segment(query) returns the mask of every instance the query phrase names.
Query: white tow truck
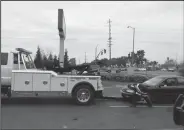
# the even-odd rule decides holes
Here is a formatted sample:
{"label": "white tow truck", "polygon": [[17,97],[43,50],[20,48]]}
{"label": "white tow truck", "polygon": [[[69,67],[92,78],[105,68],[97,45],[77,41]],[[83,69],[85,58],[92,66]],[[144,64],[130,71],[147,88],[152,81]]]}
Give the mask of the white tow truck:
{"label": "white tow truck", "polygon": [[30,54],[32,53],[22,48],[17,48],[16,51],[6,52],[2,52],[1,55],[1,93],[8,96],[9,98],[13,97],[12,94],[14,95],[18,94],[29,95],[38,96],[44,94],[48,95],[52,93],[52,95],[61,95],[70,96],[75,100],[77,104],[84,105],[86,105],[92,102],[95,98],[96,97],[100,95],[102,96],[103,87],[101,81],[101,77],[99,76],[92,76],[70,75],[60,75],[53,71],[38,70],[35,66]]}

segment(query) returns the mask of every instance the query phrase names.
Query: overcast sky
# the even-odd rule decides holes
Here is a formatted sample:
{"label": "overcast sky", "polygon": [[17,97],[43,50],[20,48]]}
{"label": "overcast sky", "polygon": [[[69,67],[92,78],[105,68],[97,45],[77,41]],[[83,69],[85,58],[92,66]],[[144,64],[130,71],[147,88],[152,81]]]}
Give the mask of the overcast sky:
{"label": "overcast sky", "polygon": [[[139,1],[135,2],[113,1],[94,2],[66,1],[60,2],[42,1],[38,2],[24,1],[1,1],[1,32],[2,36],[1,40],[2,46],[2,50],[12,49],[18,47],[27,48],[35,54],[38,44],[46,53],[51,51],[55,54],[59,55],[59,38],[57,26],[58,9],[64,9],[66,25],[66,30],[67,34],[65,42],[65,49],[67,47],[70,59],[76,56],[77,62],[84,62],[85,51],[87,55],[87,61],[93,60],[95,55],[95,48],[98,43],[98,51],[103,48],[108,49],[108,22],[109,17],[112,21],[112,57],[127,56],[130,51],[132,51],[132,42],[133,30],[127,27],[129,25],[136,28],[135,39],[135,51],[142,49],[146,50],[145,57],[151,60],[155,60],[161,63],[165,61],[167,57],[173,58],[179,61],[183,60],[183,50],[184,46],[183,35],[183,15],[184,7],[183,1],[167,1],[163,2],[159,1]],[[109,58],[108,52],[106,55],[99,57],[102,58]]]}

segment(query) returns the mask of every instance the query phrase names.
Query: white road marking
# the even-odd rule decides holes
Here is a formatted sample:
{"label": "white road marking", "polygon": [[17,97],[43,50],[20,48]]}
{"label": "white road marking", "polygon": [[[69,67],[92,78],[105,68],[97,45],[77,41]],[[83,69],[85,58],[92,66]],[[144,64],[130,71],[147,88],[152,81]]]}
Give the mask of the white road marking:
{"label": "white road marking", "polygon": [[116,108],[121,107],[126,108],[127,107],[131,107],[129,106],[108,106],[111,107]]}
{"label": "white road marking", "polygon": [[[154,108],[172,108],[174,106],[151,106]],[[132,107],[130,106],[110,106],[108,107],[117,108],[123,108]],[[139,108],[147,107],[149,106],[135,106]]]}

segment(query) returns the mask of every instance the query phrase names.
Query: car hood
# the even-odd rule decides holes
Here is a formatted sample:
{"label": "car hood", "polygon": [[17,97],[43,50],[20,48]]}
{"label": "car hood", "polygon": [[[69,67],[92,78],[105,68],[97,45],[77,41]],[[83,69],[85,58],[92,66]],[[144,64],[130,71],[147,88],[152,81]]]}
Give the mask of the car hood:
{"label": "car hood", "polygon": [[128,83],[127,88],[132,89],[134,90],[135,88],[135,86],[139,85],[137,84],[129,84]]}
{"label": "car hood", "polygon": [[[135,84],[128,84],[126,88],[121,88],[124,89],[130,89],[135,91],[140,91],[144,93],[146,92],[146,87],[147,89],[148,85],[141,83],[137,84],[139,83]],[[139,90],[137,90],[137,89],[138,89]]]}

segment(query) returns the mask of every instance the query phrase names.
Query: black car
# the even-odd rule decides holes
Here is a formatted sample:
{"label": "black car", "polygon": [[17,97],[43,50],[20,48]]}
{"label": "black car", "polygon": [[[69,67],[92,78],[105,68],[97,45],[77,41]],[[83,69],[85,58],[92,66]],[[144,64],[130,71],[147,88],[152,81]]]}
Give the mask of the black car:
{"label": "black car", "polygon": [[177,98],[179,94],[184,93],[184,77],[175,75],[163,75],[161,76],[157,76],[146,81],[142,83],[138,84],[128,84],[128,86],[124,88],[121,89],[121,93],[122,97],[126,99],[130,99],[132,96],[136,94],[137,100],[141,100],[142,99],[142,95],[148,95],[153,102],[156,101],[163,101],[161,100],[168,101],[175,101]]}

